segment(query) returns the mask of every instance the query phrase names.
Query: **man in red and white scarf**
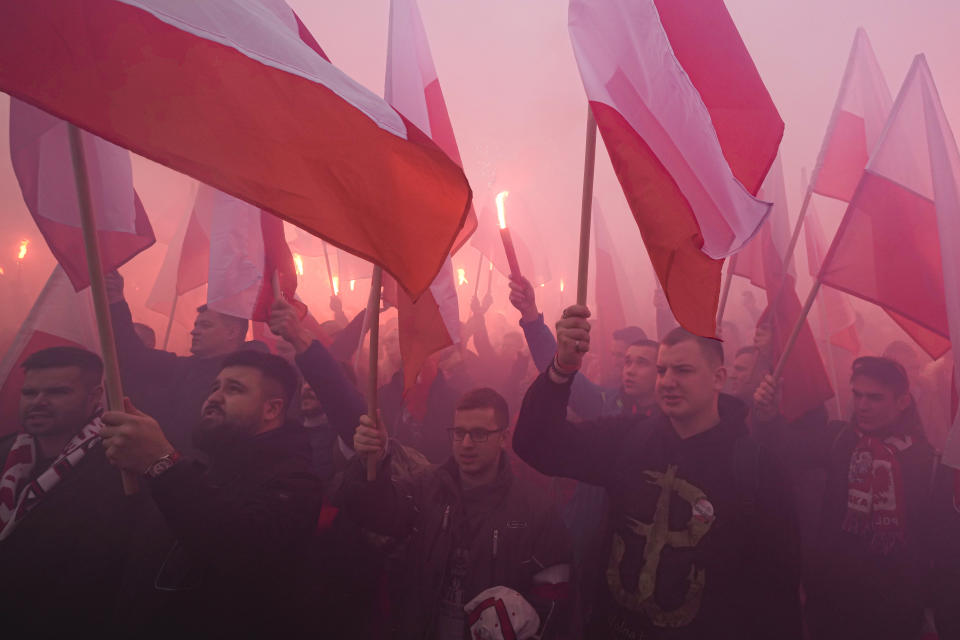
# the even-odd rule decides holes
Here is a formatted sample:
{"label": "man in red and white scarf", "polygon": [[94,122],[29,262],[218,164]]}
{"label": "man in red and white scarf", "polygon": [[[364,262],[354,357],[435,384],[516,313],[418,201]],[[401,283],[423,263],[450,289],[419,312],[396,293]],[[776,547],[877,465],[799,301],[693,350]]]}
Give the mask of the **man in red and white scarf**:
{"label": "man in red and white scarf", "polygon": [[118,471],[107,462],[100,442],[103,363],[96,354],[77,347],[54,347],[34,352],[23,361],[24,376],[20,399],[20,430],[0,440],[0,609],[12,614],[4,617],[4,633],[12,637],[51,637],[63,632],[104,630],[121,579],[130,502],[123,497]]}
{"label": "man in red and white scarf", "polygon": [[853,361],[850,381],[853,398],[853,414],[848,422],[805,421],[803,428],[790,427],[776,412],[776,385],[769,375],[756,390],[753,416],[755,431],[797,469],[819,467],[827,473],[818,528],[805,559],[804,586],[807,594],[806,617],[811,637],[821,640],[860,638],[891,640],[919,637],[925,608],[942,606],[928,597],[934,592],[934,575],[948,576],[944,583],[957,584],[956,568],[948,567],[945,555],[931,552],[936,532],[935,522],[953,514],[951,504],[933,492],[934,475],[944,475],[937,467],[933,449],[925,439],[904,367],[889,358],[866,356]]}

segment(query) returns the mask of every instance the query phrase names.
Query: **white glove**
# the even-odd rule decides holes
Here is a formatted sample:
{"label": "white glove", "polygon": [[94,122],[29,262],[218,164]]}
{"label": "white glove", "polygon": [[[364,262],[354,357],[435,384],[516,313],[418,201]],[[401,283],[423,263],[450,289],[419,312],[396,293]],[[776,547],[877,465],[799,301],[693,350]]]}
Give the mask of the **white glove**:
{"label": "white glove", "polygon": [[468,617],[468,622],[473,640],[527,640],[533,637],[540,625],[539,615],[520,593],[503,586],[496,586],[484,590],[463,607]]}

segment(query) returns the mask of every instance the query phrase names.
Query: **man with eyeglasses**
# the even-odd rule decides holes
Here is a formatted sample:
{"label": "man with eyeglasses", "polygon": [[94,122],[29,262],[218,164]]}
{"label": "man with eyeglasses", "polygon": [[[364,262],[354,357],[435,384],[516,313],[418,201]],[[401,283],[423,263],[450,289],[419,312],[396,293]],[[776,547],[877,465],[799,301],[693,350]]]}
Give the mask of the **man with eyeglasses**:
{"label": "man with eyeglasses", "polygon": [[364,465],[357,461],[345,478],[342,498],[344,514],[370,530],[405,541],[404,563],[397,575],[403,581],[393,626],[396,637],[459,640],[470,638],[574,638],[569,617],[569,580],[571,553],[567,532],[554,506],[523,484],[511,471],[505,451],[509,411],[505,399],[493,389],[483,388],[466,393],[457,403],[453,424],[449,429],[453,457],[408,482],[390,478],[388,437],[364,416],[356,430],[353,446],[361,459],[373,455],[380,463],[376,481],[366,482]]}

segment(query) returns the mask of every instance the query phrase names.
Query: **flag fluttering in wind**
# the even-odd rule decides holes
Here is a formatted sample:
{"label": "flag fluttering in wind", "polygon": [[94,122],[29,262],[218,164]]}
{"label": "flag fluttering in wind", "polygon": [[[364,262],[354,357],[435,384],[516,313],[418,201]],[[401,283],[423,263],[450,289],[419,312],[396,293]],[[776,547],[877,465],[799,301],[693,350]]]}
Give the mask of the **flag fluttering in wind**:
{"label": "flag fluttering in wind", "polygon": [[[734,273],[750,279],[751,283],[766,290],[767,306],[758,323],[769,327],[771,338],[769,352],[761,355],[769,361],[758,362],[758,366],[771,366],[779,360],[795,324],[800,317],[802,306],[796,291],[796,279],[793,266],[784,264],[785,254],[791,232],[782,165],[778,156],[760,191],[760,197],[774,202],[771,214],[759,233],[737,257]],[[779,410],[789,420],[795,420],[807,412],[821,406],[834,395],[829,376],[806,318],[795,346],[790,352],[783,372],[782,393]]]}
{"label": "flag fluttering in wind", "polygon": [[213,0],[172,3],[161,0],[39,0],[7,6],[0,24],[0,89],[84,129],[280,217],[384,266],[413,297],[428,288],[457,238],[469,212],[471,192],[462,170],[444,151],[384,101],[336,68],[324,56],[291,9],[281,0]]}
{"label": "flag fluttering in wind", "polygon": [[847,202],[852,198],[863,171],[880,136],[892,105],[891,94],[865,30],[858,27],[851,50],[839,92],[813,174],[813,181],[810,186],[813,192]]}
{"label": "flag fluttering in wind", "polygon": [[[415,0],[391,0],[385,91],[384,96],[389,104],[431,138],[459,165],[459,152],[443,99],[425,31]],[[404,374],[404,389],[409,391],[414,386],[426,360],[431,354],[460,341],[459,309],[452,263],[448,254],[439,272],[423,295],[416,302],[404,291],[397,289],[399,342]],[[478,220],[470,207],[470,225],[458,239],[455,248],[459,247],[476,228]]]}
{"label": "flag fluttering in wind", "polygon": [[29,355],[39,350],[57,346],[70,346],[83,348],[101,354],[99,338],[89,289],[76,292],[62,266],[57,266],[43,288],[0,363],[0,437],[16,431],[20,424],[18,406],[24,375],[21,365]]}
{"label": "flag fluttering in wind", "polygon": [[720,285],[721,259],[739,250],[756,233],[770,206],[754,197],[777,153],[784,126],[722,0],[570,0],[569,27],[575,55],[591,109],[674,316],[686,329],[701,335],[714,336]]}
{"label": "flag fluttering in wind", "polygon": [[[68,123],[17,99],[12,99],[10,106],[10,140],[11,160],[27,206],[47,244],[76,290],[89,286],[90,279],[82,230],[80,211],[68,132]],[[139,197],[133,187],[130,152],[81,130],[90,193],[104,271],[114,270],[154,243],[154,233]],[[26,245],[21,243],[19,259],[26,253]]]}
{"label": "flag fluttering in wind", "polygon": [[612,352],[612,333],[627,326],[627,316],[624,306],[630,291],[628,284],[624,279],[626,273],[623,269],[616,252],[605,218],[598,201],[594,198],[592,208],[592,215],[595,263],[594,292],[596,303],[594,311],[594,327],[591,335],[595,345],[593,351],[599,354],[602,362],[608,366],[614,366],[609,357]]}
{"label": "flag fluttering in wind", "polygon": [[[855,355],[860,352],[860,342],[856,324],[856,318],[850,302],[844,294],[832,288],[826,288],[819,293],[818,303],[823,312],[823,334],[828,342]],[[804,234],[810,274],[815,278],[819,272],[826,252],[826,246],[824,232],[817,212],[811,203],[804,224]]]}
{"label": "flag fluttering in wind", "polygon": [[941,255],[941,243],[950,239],[942,237],[937,225],[942,217],[949,221],[960,214],[952,209],[947,185],[954,167],[951,155],[935,156],[933,151],[942,146],[956,151],[956,144],[944,117],[935,86],[924,57],[917,56],[895,102],[884,131],[866,167],[824,262],[820,275],[822,283],[874,303],[883,308],[932,358],[940,357],[950,346],[950,324],[944,286],[945,263]]}

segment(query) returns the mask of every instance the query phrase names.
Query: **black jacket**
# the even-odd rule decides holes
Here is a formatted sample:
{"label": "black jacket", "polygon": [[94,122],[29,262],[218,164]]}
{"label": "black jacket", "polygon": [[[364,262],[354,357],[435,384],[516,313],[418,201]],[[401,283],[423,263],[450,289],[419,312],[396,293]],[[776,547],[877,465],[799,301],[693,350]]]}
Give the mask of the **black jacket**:
{"label": "black jacket", "polygon": [[[918,425],[904,423],[896,426],[893,431],[913,436],[914,444],[898,454],[903,487],[906,544],[883,556],[870,551],[867,543],[860,537],[843,531],[842,524],[847,510],[848,480],[851,456],[860,439],[859,432],[849,423],[837,421],[805,421],[801,429],[778,418],[773,422],[756,424],[756,434],[771,446],[779,448],[782,459],[796,469],[808,467],[822,468],[827,472],[820,519],[804,565],[804,585],[808,594],[807,619],[817,638],[841,638],[868,637],[880,640],[912,637],[919,629],[931,582],[929,547],[932,535],[934,454]],[[947,502],[940,511],[953,511]]]}
{"label": "black jacket", "polygon": [[747,437],[744,404],[729,396],[720,396],[720,424],[687,440],[679,438],[667,418],[609,417],[577,424],[565,420],[570,384],[556,385],[544,373],[530,386],[522,406],[513,441],[515,451],[533,467],[548,475],[569,477],[605,487],[609,497],[609,521],[606,525],[606,570],[596,588],[595,607],[585,636],[592,639],[800,638],[798,597],[799,563],[792,497],[773,457]]}
{"label": "black jacket", "polygon": [[442,588],[456,547],[468,548],[468,562],[463,584],[463,605],[491,586],[506,586],[520,593],[538,610],[549,639],[566,630],[568,607],[538,593],[533,582],[534,575],[551,566],[571,563],[571,551],[565,527],[555,509],[519,483],[511,472],[504,454],[499,474],[493,484],[464,491],[460,486],[458,469],[452,460],[423,472],[408,486],[396,486],[383,471],[374,483],[365,482],[362,464],[353,465],[343,487],[344,513],[350,518],[374,531],[406,541],[402,578],[402,601],[396,603],[397,619],[395,626],[396,637],[406,640],[434,640]]}
{"label": "black jacket", "polygon": [[292,423],[237,444],[234,449],[216,454],[208,468],[185,459],[147,486],[152,502],[142,515],[124,589],[127,599],[118,609],[117,627],[132,637],[299,637],[310,633],[310,604],[299,600],[306,579],[304,561],[320,510],[321,483],[311,470],[311,453],[305,429]]}
{"label": "black jacket", "polygon": [[[126,546],[130,536],[137,497],[124,497],[119,472],[107,462],[102,446],[98,445],[89,451],[76,467],[17,524],[16,528],[0,545],[0,635],[9,638],[45,638],[77,636],[102,637],[121,583]],[[0,469],[4,463],[16,434],[0,439]]]}

